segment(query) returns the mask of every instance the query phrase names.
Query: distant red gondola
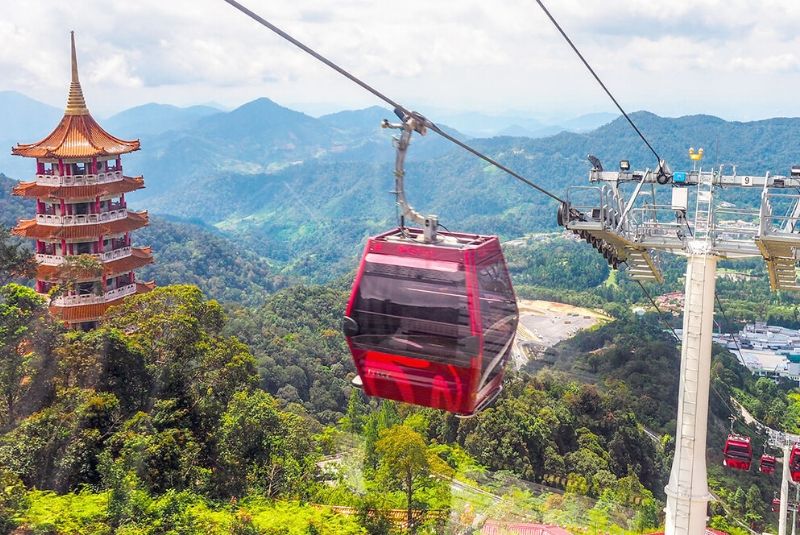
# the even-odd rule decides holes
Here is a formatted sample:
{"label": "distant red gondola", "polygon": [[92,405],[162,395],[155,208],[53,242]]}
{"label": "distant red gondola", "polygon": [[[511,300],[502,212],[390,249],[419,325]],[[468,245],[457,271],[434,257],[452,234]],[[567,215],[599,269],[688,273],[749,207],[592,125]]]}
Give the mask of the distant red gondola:
{"label": "distant red gondola", "polygon": [[752,460],[752,450],[750,437],[731,434],[727,438],[723,452],[724,455],[723,464],[728,467],[746,471],[750,469]]}
{"label": "distant red gondola", "polygon": [[344,320],[344,330],[365,394],[449,411],[462,415],[472,415],[492,401],[500,391],[505,366],[509,358],[518,320],[517,304],[504,258],[497,237],[447,232],[439,232],[435,243],[425,243],[422,229],[398,228],[369,239],[356,277]]}
{"label": "distant red gondola", "polygon": [[779,512],[780,510],[780,499],[775,497],[772,501],[771,511],[774,512]]}
{"label": "distant red gondola", "polygon": [[775,472],[776,464],[776,459],[774,456],[763,454],[760,459],[759,468],[759,472],[767,474],[772,474]]}
{"label": "distant red gondola", "polygon": [[789,458],[789,468],[792,480],[797,483],[800,483],[800,444],[794,444],[791,450]]}

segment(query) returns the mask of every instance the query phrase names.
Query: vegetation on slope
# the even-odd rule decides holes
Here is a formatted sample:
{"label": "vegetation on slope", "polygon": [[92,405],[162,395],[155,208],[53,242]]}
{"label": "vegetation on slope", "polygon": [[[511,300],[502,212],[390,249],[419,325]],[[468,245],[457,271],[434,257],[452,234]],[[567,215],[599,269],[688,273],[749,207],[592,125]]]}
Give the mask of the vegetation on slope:
{"label": "vegetation on slope", "polygon": [[[266,297],[260,308],[234,307],[228,320],[217,303],[205,299],[196,287],[166,287],[128,301],[94,333],[65,333],[47,320],[38,297],[26,288],[9,284],[0,297],[4,333],[2,349],[4,406],[0,408],[0,460],[7,489],[18,489],[0,507],[13,512],[13,522],[35,524],[35,504],[64,495],[80,501],[82,488],[86,507],[108,495],[107,508],[99,513],[103,526],[151,525],[168,509],[184,519],[203,506],[221,519],[251,515],[244,502],[281,508],[293,500],[351,506],[364,511],[358,527],[377,533],[389,527],[375,510],[411,508],[436,510],[455,503],[430,473],[476,464],[548,485],[564,479],[567,493],[596,497],[604,511],[591,513],[597,522],[616,523],[634,495],[640,502],[628,519],[651,525],[669,465],[676,385],[677,351],[653,316],[637,320],[627,313],[628,304],[644,301],[637,287],[623,275],[610,279],[607,269],[584,244],[549,238],[507,250],[520,294],[531,295],[557,289],[559,297],[607,307],[620,320],[580,336],[556,349],[556,367],[579,378],[543,373],[510,378],[503,396],[493,408],[465,423],[441,413],[363,402],[348,384],[353,370],[338,327],[346,293],[345,284],[291,287]],[[712,487],[732,511],[755,526],[766,525],[772,480],[763,476],[723,472],[719,450],[727,429],[726,392],[733,392],[760,417],[792,413],[794,393],[784,384],[779,390],[754,380],[722,352],[716,358],[709,455]],[[321,485],[317,462],[322,454],[340,452],[332,438],[342,432],[355,433],[356,448],[365,452],[360,483],[348,481],[341,470]],[[376,445],[388,435],[403,443],[423,444],[414,462],[421,476],[411,495],[380,465],[391,450]],[[762,286],[721,282],[728,293],[729,315],[738,322],[735,301],[755,299],[766,310],[795,311],[793,301],[764,292]],[[565,505],[534,496],[514,503],[532,519],[587,525],[590,507],[571,519]],[[681,265],[666,264],[667,287],[680,287]],[[575,281],[562,275],[572,265],[585,267]],[[665,435],[657,444],[643,432],[642,425]],[[46,496],[23,490],[34,487],[59,493]],[[255,272],[242,274],[242,286],[252,285]],[[776,421],[791,430],[792,417]],[[715,505],[715,516],[728,514]],[[580,384],[593,378],[597,386]]]}
{"label": "vegetation on slope", "polygon": [[[418,510],[447,511],[451,507],[450,486],[440,478],[451,474],[459,459],[470,458],[541,481],[546,467],[570,480],[568,492],[598,494],[601,479],[607,484],[627,478],[647,498],[640,476],[649,486],[658,452],[639,431],[633,415],[612,408],[616,401],[577,385],[565,386],[547,380],[513,381],[497,407],[463,424],[439,412],[365,403],[350,391],[334,427],[319,424],[334,419],[326,402],[311,395],[310,412],[298,400],[276,399],[257,385],[269,383],[279,366],[263,368],[258,378],[257,362],[245,344],[226,334],[223,310],[191,286],[166,286],[130,299],[112,311],[102,327],[88,333],[66,332],[49,321],[40,298],[28,288],[9,284],[2,295],[3,326],[19,334],[2,353],[15,355],[16,375],[4,377],[4,391],[13,392],[11,407],[3,412],[3,430],[0,436],[0,466],[15,495],[11,523],[52,527],[56,532],[71,533],[125,529],[158,531],[170,522],[185,522],[194,529],[217,510],[221,526],[231,516],[258,531],[259,508],[288,508],[287,500],[352,506],[365,512],[359,523],[374,534],[390,529],[379,512],[390,509],[409,510],[414,524],[434,526],[448,515],[416,516]],[[276,311],[266,324],[283,332],[275,340],[318,335],[337,310],[329,304],[341,299],[341,290],[299,288],[277,294],[266,306]],[[364,452],[363,477],[367,486],[359,491],[320,482],[319,455],[337,450],[328,438],[344,431],[357,433]],[[636,465],[626,461],[618,465],[604,450],[627,439],[616,433],[631,434],[645,450]],[[299,348],[278,342],[268,349],[280,363]],[[74,526],[57,524],[53,509],[72,507]],[[571,466],[587,452],[600,457],[599,472],[584,462]],[[332,363],[329,376],[344,382],[348,372]],[[341,347],[322,344],[317,350],[340,358]],[[310,383],[321,395],[330,385]],[[499,429],[509,442],[494,444]],[[25,492],[28,487],[57,493]],[[542,406],[532,418],[529,407]],[[466,453],[454,455],[458,443]],[[596,415],[612,410],[602,421]]]}

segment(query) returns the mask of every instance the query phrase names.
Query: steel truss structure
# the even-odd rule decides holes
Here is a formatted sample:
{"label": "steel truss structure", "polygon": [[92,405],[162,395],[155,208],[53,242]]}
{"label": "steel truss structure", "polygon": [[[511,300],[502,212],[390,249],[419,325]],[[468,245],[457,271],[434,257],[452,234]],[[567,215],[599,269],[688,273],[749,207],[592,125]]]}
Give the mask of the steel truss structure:
{"label": "steel truss structure", "polygon": [[[559,207],[559,223],[594,246],[615,269],[624,264],[631,278],[641,281],[664,281],[657,260],[659,252],[687,256],[687,265],[675,455],[666,494],[666,535],[695,535],[704,533],[707,517],[707,503],[711,498],[708,490],[706,468],[706,439],[717,260],[762,257],[767,265],[772,290],[800,290],[796,272],[800,234],[800,168],[793,168],[789,176],[767,174],[758,176],[738,174],[735,167],[722,166],[708,170],[696,167],[691,171],[673,173],[662,160],[657,170],[631,171],[627,162],[621,162],[620,171],[605,171],[597,158],[590,157],[593,167],[589,176],[590,185],[569,188],[566,202]],[[751,190],[759,196],[749,209],[716,199],[724,189]],[[658,204],[656,194],[670,188],[670,203]],[[690,155],[697,166],[698,154],[690,149]],[[781,505],[785,518],[786,496]]]}

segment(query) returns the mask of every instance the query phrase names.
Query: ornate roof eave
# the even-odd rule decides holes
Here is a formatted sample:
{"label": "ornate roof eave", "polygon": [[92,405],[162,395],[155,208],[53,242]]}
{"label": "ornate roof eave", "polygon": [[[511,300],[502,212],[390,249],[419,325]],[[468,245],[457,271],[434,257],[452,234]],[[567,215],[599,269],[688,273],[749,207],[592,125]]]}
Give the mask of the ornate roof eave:
{"label": "ornate roof eave", "polygon": [[104,156],[115,156],[139,150],[140,146],[139,140],[123,140],[108,133],[93,119],[86,105],[78,77],[77,59],[74,36],[74,32],[71,32],[71,83],[64,116],[54,130],[46,137],[39,142],[28,144],[18,144],[12,148],[12,154],[25,157],[58,159],[99,157]]}
{"label": "ornate roof eave", "polygon": [[143,176],[136,177],[125,177],[121,180],[99,184],[85,185],[67,185],[59,186],[43,185],[34,181],[17,183],[12,190],[13,195],[22,197],[55,199],[90,198],[131,192],[145,188]]}
{"label": "ornate roof eave", "polygon": [[[100,320],[105,314],[108,309],[123,302],[128,297],[122,297],[115,300],[102,303],[90,304],[71,306],[58,306],[50,305],[49,310],[52,315],[69,324],[73,324]],[[148,282],[136,282],[136,294],[148,293],[154,289],[155,285],[153,280]]]}
{"label": "ornate roof eave", "polygon": [[27,220],[20,220],[17,226],[12,229],[11,233],[16,236],[37,239],[89,239],[104,235],[117,234],[134,231],[149,224],[149,217],[147,211],[136,212],[128,211],[127,217],[113,221],[100,223],[94,223],[82,225],[42,225],[37,223],[35,219]]}
{"label": "ornate roof eave", "polygon": [[[141,248],[131,248],[131,255],[121,258],[102,263],[102,274],[98,275],[87,272],[78,274],[76,282],[87,282],[97,280],[102,276],[111,277],[130,272],[143,267],[154,262],[151,247],[145,247]],[[48,281],[58,281],[61,273],[61,266],[55,266],[43,264],[39,264],[37,271],[37,279]]]}

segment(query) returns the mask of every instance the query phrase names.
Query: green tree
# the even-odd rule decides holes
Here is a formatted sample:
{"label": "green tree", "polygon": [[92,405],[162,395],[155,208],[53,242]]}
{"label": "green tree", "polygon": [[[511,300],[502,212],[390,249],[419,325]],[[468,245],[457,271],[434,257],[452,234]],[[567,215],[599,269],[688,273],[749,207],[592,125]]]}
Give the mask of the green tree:
{"label": "green tree", "polygon": [[365,451],[364,466],[365,470],[375,470],[378,465],[378,454],[376,448],[376,444],[380,438],[380,434],[377,415],[374,413],[367,416],[363,432],[365,443],[364,447]]}
{"label": "green tree", "polygon": [[0,533],[10,533],[17,524],[13,519],[16,513],[22,509],[26,501],[26,490],[21,480],[14,474],[6,469],[0,468]]}
{"label": "green tree", "polygon": [[113,394],[96,392],[86,389],[71,388],[60,391],[49,406],[23,419],[11,430],[0,437],[0,464],[21,478],[26,485],[63,492],[74,489],[84,484],[95,485],[100,484],[99,457],[119,417],[119,402]]}
{"label": "green tree", "polygon": [[45,315],[44,302],[32,289],[16,284],[8,284],[0,288],[0,392],[3,402],[2,411],[0,411],[0,424],[8,424],[14,420],[14,412],[16,404],[24,390],[23,378],[32,372],[30,364],[31,336],[37,328],[37,323]]}
{"label": "green tree", "polygon": [[745,502],[745,518],[752,527],[759,527],[763,520],[762,512],[764,511],[764,502],[761,491],[756,484],[750,486],[747,492]]}
{"label": "green tree", "polygon": [[362,399],[362,395],[359,389],[353,388],[350,395],[344,421],[346,428],[345,430],[355,433],[360,433],[363,429],[363,424],[366,408]]}
{"label": "green tree", "polygon": [[746,493],[738,486],[732,498],[733,504],[735,508],[738,512],[743,514],[745,512],[746,504]]}
{"label": "green tree", "polygon": [[[66,258],[58,270],[58,276],[59,284],[53,287],[49,293],[50,300],[52,300],[75,289],[78,282],[100,278],[103,272],[103,266],[99,259],[90,254],[80,254],[82,255],[71,256]],[[96,281],[93,286],[93,293],[99,295],[102,291],[100,282]]]}
{"label": "green tree", "polygon": [[270,497],[297,495],[304,491],[303,486],[309,484],[314,466],[310,437],[299,416],[278,411],[276,400],[265,392],[257,390],[252,392],[243,391],[235,393],[221,420],[217,437],[219,452],[218,469],[215,473],[219,492],[229,496],[241,496],[250,491],[258,491]]}
{"label": "green tree", "polygon": [[161,401],[156,404],[152,415],[141,412],[134,414],[109,440],[107,449],[101,456],[101,470],[106,484],[113,489],[123,489],[131,487],[131,482],[135,482],[134,487],[153,493],[161,493],[171,489],[179,490],[201,487],[197,482],[203,480],[204,473],[201,467],[200,448],[190,426],[183,426],[170,412],[176,410],[173,403]]}
{"label": "green tree", "polygon": [[186,411],[199,442],[207,446],[203,454],[213,456],[210,447],[213,435],[217,432],[221,415],[226,409],[235,392],[255,386],[257,379],[255,362],[247,347],[236,339],[222,334],[225,318],[222,308],[216,301],[206,300],[198,288],[190,286],[159,287],[151,292],[130,297],[122,304],[109,310],[105,323],[106,327],[126,333],[126,344],[130,350],[146,357],[145,366],[150,378],[154,398],[174,400],[176,411]]}
{"label": "green tree", "polygon": [[0,285],[4,285],[16,278],[33,278],[36,272],[36,262],[34,257],[30,250],[25,247],[22,243],[11,238],[10,234],[6,228],[0,225]]}
{"label": "green tree", "polygon": [[431,467],[425,442],[422,436],[404,425],[398,425],[382,432],[380,440],[376,443],[376,450],[380,457],[377,480],[389,489],[402,491],[405,497],[407,513],[407,524],[411,533],[416,530],[416,520],[413,513],[415,503],[414,492],[426,483],[429,476]]}

